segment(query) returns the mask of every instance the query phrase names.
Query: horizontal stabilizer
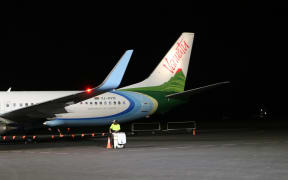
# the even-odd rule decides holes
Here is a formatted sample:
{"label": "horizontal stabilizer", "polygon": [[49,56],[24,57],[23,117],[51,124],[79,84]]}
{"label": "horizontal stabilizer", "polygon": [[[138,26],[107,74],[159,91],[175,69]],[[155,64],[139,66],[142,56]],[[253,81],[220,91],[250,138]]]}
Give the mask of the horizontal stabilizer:
{"label": "horizontal stabilizer", "polygon": [[193,95],[204,91],[209,90],[213,88],[215,88],[223,85],[226,84],[231,83],[228,81],[224,82],[222,82],[209,85],[193,89],[178,93],[171,94],[166,96],[168,98],[183,99],[187,99],[191,97]]}

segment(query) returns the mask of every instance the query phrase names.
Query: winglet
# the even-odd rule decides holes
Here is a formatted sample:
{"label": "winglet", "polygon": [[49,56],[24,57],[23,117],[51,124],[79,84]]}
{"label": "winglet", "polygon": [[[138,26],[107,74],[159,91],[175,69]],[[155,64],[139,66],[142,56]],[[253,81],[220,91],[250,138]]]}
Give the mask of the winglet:
{"label": "winglet", "polygon": [[117,89],[121,82],[127,67],[133,52],[133,50],[127,50],[115,66],[106,78],[101,85],[95,88],[95,89],[105,91],[103,90],[113,89]]}

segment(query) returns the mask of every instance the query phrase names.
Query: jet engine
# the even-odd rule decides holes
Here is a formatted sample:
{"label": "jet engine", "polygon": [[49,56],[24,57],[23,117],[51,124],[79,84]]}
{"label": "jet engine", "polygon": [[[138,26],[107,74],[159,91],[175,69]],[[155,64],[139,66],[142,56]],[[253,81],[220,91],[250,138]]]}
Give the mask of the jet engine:
{"label": "jet engine", "polygon": [[5,134],[7,132],[7,128],[6,124],[2,123],[0,123],[0,135],[3,134]]}
{"label": "jet engine", "polygon": [[12,125],[14,124],[10,122],[12,121],[10,121],[2,118],[0,118],[0,135],[4,134],[12,130],[18,129],[17,128],[17,127]]}

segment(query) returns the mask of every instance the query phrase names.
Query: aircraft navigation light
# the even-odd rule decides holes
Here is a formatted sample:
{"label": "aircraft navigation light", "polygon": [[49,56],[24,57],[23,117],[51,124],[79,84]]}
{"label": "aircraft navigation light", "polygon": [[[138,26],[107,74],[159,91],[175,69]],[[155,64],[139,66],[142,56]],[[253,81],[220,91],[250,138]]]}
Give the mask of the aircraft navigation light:
{"label": "aircraft navigation light", "polygon": [[89,93],[93,90],[91,88],[87,88],[85,91],[88,93]]}

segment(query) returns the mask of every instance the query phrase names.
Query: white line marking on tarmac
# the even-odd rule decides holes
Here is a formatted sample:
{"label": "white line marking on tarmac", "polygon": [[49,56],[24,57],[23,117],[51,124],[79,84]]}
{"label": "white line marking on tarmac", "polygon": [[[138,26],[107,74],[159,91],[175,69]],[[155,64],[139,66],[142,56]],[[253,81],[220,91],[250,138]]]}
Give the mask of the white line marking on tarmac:
{"label": "white line marking on tarmac", "polygon": [[56,153],[54,154],[63,155],[68,155],[70,153]]}
{"label": "white line marking on tarmac", "polygon": [[223,146],[235,146],[237,144],[223,144]]}
{"label": "white line marking on tarmac", "polygon": [[36,152],[31,151],[27,151],[24,153],[34,154]]}
{"label": "white line marking on tarmac", "polygon": [[117,149],[113,149],[104,151],[105,152],[120,152],[116,150],[119,150]]}
{"label": "white line marking on tarmac", "polygon": [[17,153],[21,153],[23,151],[16,150],[11,151],[9,152]]}
{"label": "white line marking on tarmac", "polygon": [[138,150],[126,150],[131,152],[134,151],[140,151]]}
{"label": "white line marking on tarmac", "polygon": [[266,144],[270,144],[275,142],[272,141],[268,141],[264,142]]}
{"label": "white line marking on tarmac", "polygon": [[251,145],[256,145],[260,143],[244,143],[242,144]]}
{"label": "white line marking on tarmac", "polygon": [[181,149],[186,148],[190,148],[186,146],[181,146],[183,147],[175,147]]}
{"label": "white line marking on tarmac", "polygon": [[217,145],[201,145],[201,147],[215,147]]}
{"label": "white line marking on tarmac", "polygon": [[38,152],[42,154],[48,154],[52,152],[50,152]]}
{"label": "white line marking on tarmac", "polygon": [[2,153],[9,153],[9,151],[0,151]]}
{"label": "white line marking on tarmac", "polygon": [[157,149],[162,150],[166,150],[170,148],[154,148]]}

